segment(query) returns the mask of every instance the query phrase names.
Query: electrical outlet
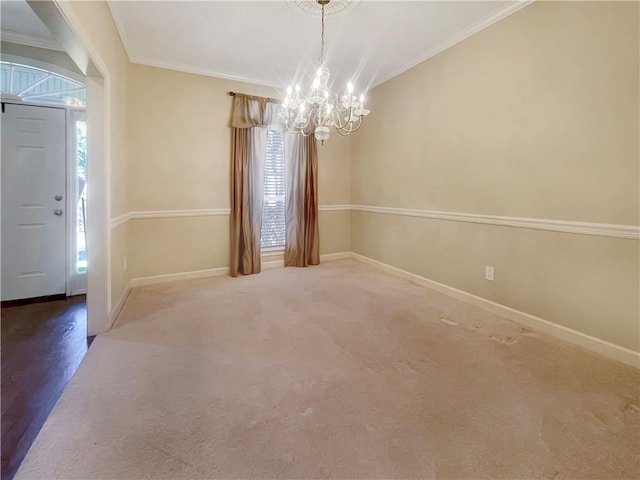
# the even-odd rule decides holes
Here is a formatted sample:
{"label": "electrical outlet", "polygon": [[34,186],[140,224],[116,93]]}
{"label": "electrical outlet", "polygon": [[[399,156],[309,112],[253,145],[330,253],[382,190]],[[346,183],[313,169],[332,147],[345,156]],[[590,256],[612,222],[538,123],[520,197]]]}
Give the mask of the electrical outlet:
{"label": "electrical outlet", "polygon": [[127,258],[125,255],[123,262],[123,267],[126,272],[127,269]]}
{"label": "electrical outlet", "polygon": [[490,281],[494,281],[494,267],[492,266],[487,266],[489,265],[485,266],[485,279]]}

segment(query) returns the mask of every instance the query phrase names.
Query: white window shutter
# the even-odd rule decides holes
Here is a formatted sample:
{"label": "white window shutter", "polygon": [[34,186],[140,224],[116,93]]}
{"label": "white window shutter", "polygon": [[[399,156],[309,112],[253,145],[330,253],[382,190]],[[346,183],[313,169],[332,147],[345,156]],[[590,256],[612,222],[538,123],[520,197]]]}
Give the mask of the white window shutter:
{"label": "white window shutter", "polygon": [[269,130],[267,134],[267,147],[265,163],[263,211],[261,233],[261,248],[271,248],[284,247],[286,227],[285,222],[285,175],[284,152],[284,133]]}

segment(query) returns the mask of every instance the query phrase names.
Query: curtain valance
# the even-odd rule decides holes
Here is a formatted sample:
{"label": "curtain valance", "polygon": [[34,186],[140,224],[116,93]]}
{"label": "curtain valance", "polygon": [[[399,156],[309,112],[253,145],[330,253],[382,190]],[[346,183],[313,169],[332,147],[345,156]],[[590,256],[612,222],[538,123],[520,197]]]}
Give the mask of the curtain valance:
{"label": "curtain valance", "polygon": [[273,130],[282,131],[283,124],[282,119],[279,115],[279,106],[281,101],[273,98],[254,96],[239,93],[235,93],[233,103],[231,127],[240,128],[266,127]]}

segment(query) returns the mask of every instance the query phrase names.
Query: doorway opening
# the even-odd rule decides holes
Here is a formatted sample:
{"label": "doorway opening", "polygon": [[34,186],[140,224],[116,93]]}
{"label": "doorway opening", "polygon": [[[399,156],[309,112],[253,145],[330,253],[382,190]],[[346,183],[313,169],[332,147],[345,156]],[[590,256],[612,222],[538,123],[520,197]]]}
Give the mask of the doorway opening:
{"label": "doorway opening", "polygon": [[2,234],[2,299],[3,303],[70,295],[84,294],[87,290],[87,160],[86,91],[83,79],[71,72],[66,75],[60,73],[60,68],[45,69],[42,63],[25,58],[11,58],[10,62],[4,58],[0,62],[0,96],[2,103]]}

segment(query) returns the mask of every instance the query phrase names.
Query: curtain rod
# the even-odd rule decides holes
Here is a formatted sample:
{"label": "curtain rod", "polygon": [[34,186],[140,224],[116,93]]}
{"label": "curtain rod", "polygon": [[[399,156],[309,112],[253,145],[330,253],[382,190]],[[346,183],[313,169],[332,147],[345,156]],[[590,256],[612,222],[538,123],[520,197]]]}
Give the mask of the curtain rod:
{"label": "curtain rod", "polygon": [[266,100],[271,103],[282,103],[281,99],[266,97],[261,97],[239,93],[233,91],[229,91],[228,90],[227,95],[234,97],[238,95],[242,95],[246,97],[251,99],[255,99]]}

